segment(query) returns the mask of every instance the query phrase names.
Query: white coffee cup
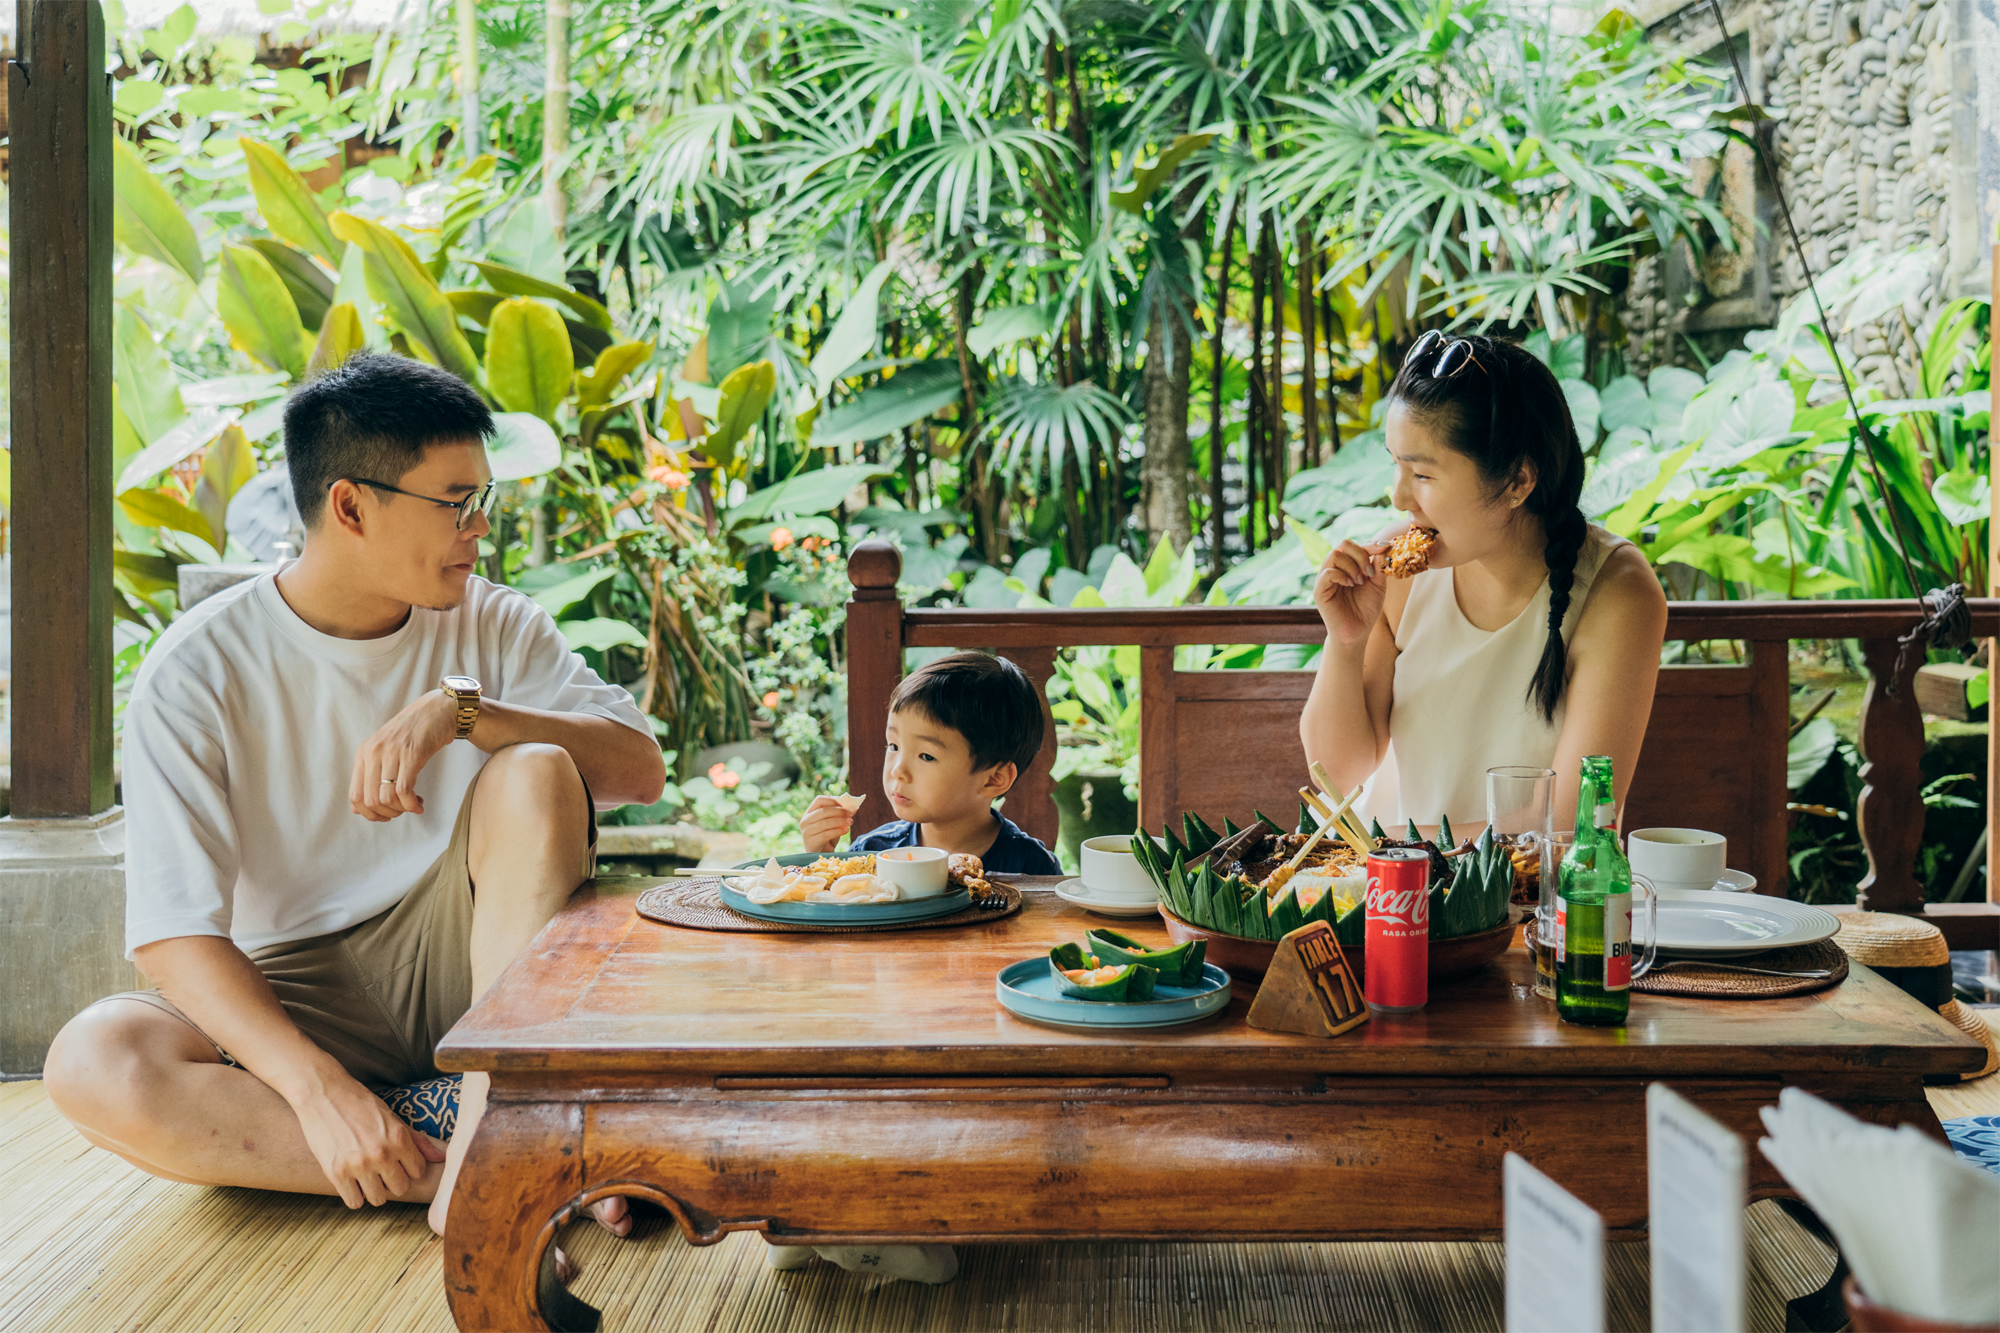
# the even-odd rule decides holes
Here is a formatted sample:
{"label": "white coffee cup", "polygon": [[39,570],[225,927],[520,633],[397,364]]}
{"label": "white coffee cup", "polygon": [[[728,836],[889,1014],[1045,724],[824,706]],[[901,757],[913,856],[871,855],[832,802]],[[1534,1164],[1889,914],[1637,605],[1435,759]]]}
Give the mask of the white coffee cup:
{"label": "white coffee cup", "polygon": [[899,897],[903,899],[916,899],[942,895],[947,888],[949,871],[948,854],[944,849],[918,846],[886,850],[875,853],[876,875],[896,885]]}
{"label": "white coffee cup", "polygon": [[1633,873],[1643,875],[1658,888],[1671,891],[1710,889],[1722,878],[1727,858],[1726,840],[1721,834],[1690,828],[1650,828],[1633,831],[1627,839],[1627,854]]}
{"label": "white coffee cup", "polygon": [[1084,840],[1080,846],[1080,860],[1084,887],[1089,896],[1112,902],[1139,904],[1157,900],[1157,889],[1131,849],[1131,835],[1105,835]]}

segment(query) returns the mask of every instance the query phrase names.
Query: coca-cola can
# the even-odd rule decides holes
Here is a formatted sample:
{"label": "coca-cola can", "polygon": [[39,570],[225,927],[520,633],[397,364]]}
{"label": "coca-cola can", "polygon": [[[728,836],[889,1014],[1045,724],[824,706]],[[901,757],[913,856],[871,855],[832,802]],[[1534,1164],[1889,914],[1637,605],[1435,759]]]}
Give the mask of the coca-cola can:
{"label": "coca-cola can", "polygon": [[1429,895],[1429,854],[1420,848],[1390,848],[1370,854],[1366,866],[1364,999],[1371,1010],[1385,1013],[1406,1013],[1422,1010],[1428,999]]}

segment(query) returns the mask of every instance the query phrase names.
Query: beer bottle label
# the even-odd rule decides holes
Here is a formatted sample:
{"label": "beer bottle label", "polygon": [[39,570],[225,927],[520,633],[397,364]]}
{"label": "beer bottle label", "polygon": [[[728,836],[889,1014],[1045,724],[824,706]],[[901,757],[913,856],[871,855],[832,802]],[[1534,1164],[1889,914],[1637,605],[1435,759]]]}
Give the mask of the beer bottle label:
{"label": "beer bottle label", "polygon": [[1602,829],[1612,827],[1615,823],[1616,811],[1615,802],[1602,802],[1595,807],[1594,816],[1594,824],[1596,828]]}
{"label": "beer bottle label", "polygon": [[1560,968],[1566,959],[1566,904],[1559,898],[1555,926],[1555,955],[1557,967]]}
{"label": "beer bottle label", "polygon": [[1604,901],[1603,931],[1604,939],[1604,988],[1608,991],[1629,990],[1632,982],[1631,921],[1631,895],[1629,891],[1607,895]]}

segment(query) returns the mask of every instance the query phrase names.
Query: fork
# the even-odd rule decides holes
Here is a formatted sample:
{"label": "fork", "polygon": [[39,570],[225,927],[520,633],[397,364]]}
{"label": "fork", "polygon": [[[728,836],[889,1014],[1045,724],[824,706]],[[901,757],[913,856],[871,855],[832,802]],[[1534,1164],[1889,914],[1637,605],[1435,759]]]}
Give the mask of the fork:
{"label": "fork", "polygon": [[1663,971],[1678,967],[1699,967],[1731,972],[1776,977],[1800,979],[1823,979],[1833,975],[1833,969],[1797,971],[1776,970],[1690,959],[1672,961],[1657,965],[1654,971]]}

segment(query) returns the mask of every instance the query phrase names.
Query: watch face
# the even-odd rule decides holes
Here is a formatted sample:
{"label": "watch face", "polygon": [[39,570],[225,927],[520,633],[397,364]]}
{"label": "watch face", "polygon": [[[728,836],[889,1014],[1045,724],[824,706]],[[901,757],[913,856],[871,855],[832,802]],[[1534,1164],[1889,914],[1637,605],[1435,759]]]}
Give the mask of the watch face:
{"label": "watch face", "polygon": [[481,688],[480,683],[475,679],[466,676],[450,675],[443,678],[442,684],[446,689],[456,693],[478,693]]}

